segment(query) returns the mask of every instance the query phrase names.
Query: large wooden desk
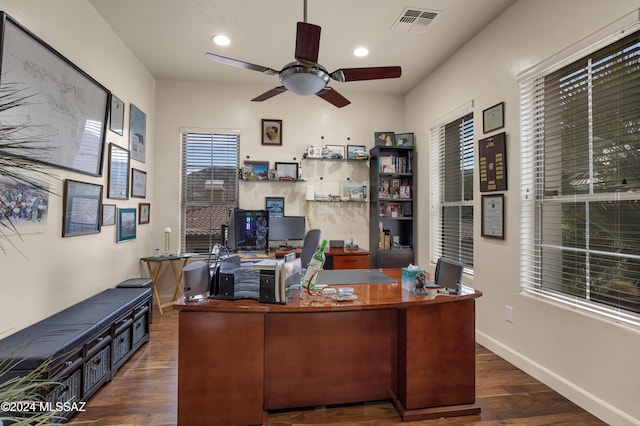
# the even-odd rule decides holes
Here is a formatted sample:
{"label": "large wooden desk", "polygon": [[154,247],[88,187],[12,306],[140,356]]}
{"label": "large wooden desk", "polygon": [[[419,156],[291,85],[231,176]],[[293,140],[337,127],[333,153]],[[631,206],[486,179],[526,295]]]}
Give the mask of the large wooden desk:
{"label": "large wooden desk", "polygon": [[201,302],[178,301],[174,306],[179,312],[178,425],[190,425],[266,424],[267,412],[271,410],[382,400],[391,400],[404,421],[475,414],[481,411],[475,403],[475,301],[482,293],[460,296],[416,296],[403,289],[396,269],[394,283],[351,285],[359,296],[356,302],[336,302],[332,300],[309,302],[296,300],[286,305],[269,305],[251,301],[228,301],[208,299]]}

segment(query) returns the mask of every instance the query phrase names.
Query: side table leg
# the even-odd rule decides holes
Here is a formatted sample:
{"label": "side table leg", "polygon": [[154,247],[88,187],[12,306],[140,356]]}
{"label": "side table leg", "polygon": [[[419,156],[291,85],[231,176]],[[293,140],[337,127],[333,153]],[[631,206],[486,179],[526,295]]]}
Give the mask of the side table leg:
{"label": "side table leg", "polygon": [[[160,299],[157,287],[157,281],[162,264],[161,262],[145,261],[149,275],[152,279],[152,285],[153,291],[160,314],[163,315],[162,305]],[[157,264],[154,269],[151,265],[153,263]]]}

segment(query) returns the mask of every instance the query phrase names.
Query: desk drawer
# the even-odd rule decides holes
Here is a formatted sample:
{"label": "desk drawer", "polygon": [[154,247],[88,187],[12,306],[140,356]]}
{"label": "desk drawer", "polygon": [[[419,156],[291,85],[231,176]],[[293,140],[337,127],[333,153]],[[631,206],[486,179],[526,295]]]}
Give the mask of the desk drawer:
{"label": "desk drawer", "polygon": [[347,255],[343,256],[334,256],[333,269],[369,269],[369,255]]}

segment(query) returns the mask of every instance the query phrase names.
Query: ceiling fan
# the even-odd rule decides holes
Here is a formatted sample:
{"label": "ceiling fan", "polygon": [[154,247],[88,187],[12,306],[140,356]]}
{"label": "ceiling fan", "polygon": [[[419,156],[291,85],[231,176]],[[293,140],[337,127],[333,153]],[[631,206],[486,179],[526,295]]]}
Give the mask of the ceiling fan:
{"label": "ceiling fan", "polygon": [[343,68],[330,73],[318,62],[318,58],[321,27],[306,22],[307,1],[304,0],[304,22],[297,22],[295,56],[296,60],[286,65],[279,71],[266,67],[206,52],[206,57],[213,61],[242,68],[258,71],[270,75],[278,74],[282,85],[274,88],[252,99],[252,101],[264,101],[286,91],[291,91],[300,95],[316,95],[339,108],[349,105],[350,101],[341,95],[334,89],[327,86],[330,79],[343,82],[393,78],[401,77],[401,66],[350,68]]}

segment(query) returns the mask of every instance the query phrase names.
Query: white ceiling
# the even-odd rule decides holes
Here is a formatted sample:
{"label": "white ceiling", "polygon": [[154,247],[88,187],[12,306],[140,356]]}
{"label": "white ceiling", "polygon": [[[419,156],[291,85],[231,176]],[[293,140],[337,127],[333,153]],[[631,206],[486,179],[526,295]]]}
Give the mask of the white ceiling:
{"label": "white ceiling", "polygon": [[[157,80],[208,81],[222,83],[256,84],[267,90],[280,84],[278,77],[205,60],[205,51],[278,70],[294,59],[296,23],[303,20],[304,0],[90,0],[91,4]],[[397,94],[406,94],[517,0],[308,0],[307,21],[322,27],[318,62],[331,72],[339,68],[378,66],[402,66],[402,76],[397,79],[343,83],[332,81],[329,85],[341,93],[357,91]],[[423,33],[400,32],[391,28],[406,7],[426,9],[439,13]],[[231,38],[231,45],[224,47],[215,46],[211,40],[211,36],[223,33]],[[351,52],[363,44],[371,53],[365,58],[357,58]]]}

